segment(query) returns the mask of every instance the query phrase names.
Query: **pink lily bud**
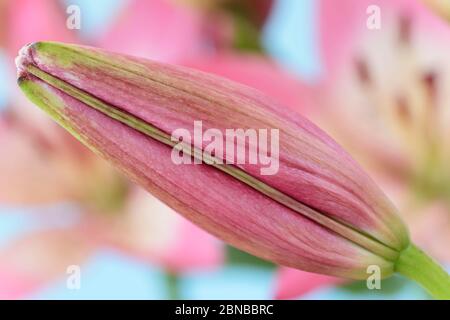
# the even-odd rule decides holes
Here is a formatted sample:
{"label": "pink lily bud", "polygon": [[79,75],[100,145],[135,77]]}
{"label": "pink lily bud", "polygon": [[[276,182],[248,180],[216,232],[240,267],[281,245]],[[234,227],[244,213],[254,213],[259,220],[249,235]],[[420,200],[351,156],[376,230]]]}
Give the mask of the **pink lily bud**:
{"label": "pink lily bud", "polygon": [[[410,244],[407,231],[390,201],[351,157],[326,134],[312,123],[251,88],[198,71],[108,52],[94,48],[50,42],[39,42],[24,47],[18,59],[19,85],[28,97],[90,148],[124,171],[127,175],[188,219],[225,241],[254,255],[291,267],[314,272],[356,279],[368,278],[367,267],[375,265],[380,268],[382,277],[390,276],[400,255]],[[246,135],[241,140],[231,135],[241,128]],[[245,157],[241,158],[237,150],[245,150]],[[252,132],[257,132],[256,139],[252,139]]]}

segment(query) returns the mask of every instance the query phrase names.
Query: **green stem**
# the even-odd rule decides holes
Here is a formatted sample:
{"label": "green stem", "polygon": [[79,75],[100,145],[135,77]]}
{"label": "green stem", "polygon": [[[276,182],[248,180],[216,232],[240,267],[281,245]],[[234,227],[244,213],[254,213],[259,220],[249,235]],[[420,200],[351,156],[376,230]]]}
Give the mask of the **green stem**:
{"label": "green stem", "polygon": [[169,300],[178,300],[180,299],[179,286],[179,278],[177,274],[173,272],[169,271],[167,271],[165,275],[166,276],[166,280],[168,292],[168,296]]}
{"label": "green stem", "polygon": [[421,250],[412,244],[402,252],[396,264],[396,271],[408,278],[418,283],[423,287],[436,299],[450,299],[450,277],[444,269],[439,264],[434,261]]}

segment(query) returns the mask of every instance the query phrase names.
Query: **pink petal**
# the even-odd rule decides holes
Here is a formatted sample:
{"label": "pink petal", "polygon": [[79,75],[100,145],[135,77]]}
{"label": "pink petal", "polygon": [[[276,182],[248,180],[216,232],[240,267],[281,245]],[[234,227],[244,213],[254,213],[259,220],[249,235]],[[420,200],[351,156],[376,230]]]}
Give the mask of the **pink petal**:
{"label": "pink petal", "polygon": [[284,267],[279,267],[276,277],[275,290],[275,299],[291,299],[299,297],[315,289],[338,284],[343,283],[343,279],[327,276]]}
{"label": "pink petal", "polygon": [[332,73],[344,57],[348,57],[353,48],[356,35],[360,33],[362,29],[366,28],[366,19],[367,21],[366,9],[372,1],[368,0],[349,0],[335,1],[321,0],[319,3],[319,30],[321,38],[323,62],[327,73]]}
{"label": "pink petal", "polygon": [[143,260],[158,264],[170,270],[181,271],[201,267],[213,267],[223,262],[223,250],[219,241],[181,217],[160,201],[140,188],[136,187],[129,194],[123,211],[111,216],[101,216],[103,219],[95,219],[88,217],[87,222],[95,235],[97,241],[116,248],[128,254]]}
{"label": "pink petal", "polygon": [[75,34],[66,27],[66,22],[65,7],[59,1],[37,0],[15,0],[13,1],[8,1],[7,8],[7,48],[11,56],[15,56],[20,48],[25,44],[41,39],[45,39],[55,41],[64,41],[77,42]]}
{"label": "pink petal", "polygon": [[61,153],[55,151],[56,147],[52,140],[48,140],[46,136],[31,126],[25,125],[20,122],[8,121],[4,118],[0,118],[0,147],[2,154],[0,161],[0,202],[11,204],[28,204],[47,203],[67,200],[74,196],[74,182],[78,180],[75,176],[79,170],[74,170],[80,164],[76,157],[70,161],[71,154]]}
{"label": "pink petal", "polygon": [[168,269],[176,272],[178,271],[191,270],[195,268],[215,267],[223,263],[224,259],[223,245],[215,238],[190,222],[181,216],[177,230],[175,230],[177,236],[174,243],[167,249],[165,256],[165,264]]}
{"label": "pink petal", "polygon": [[[322,0],[319,4],[319,27],[321,36],[322,54],[327,75],[332,77],[339,67],[346,63],[354,60],[355,56],[358,52],[358,47],[360,39],[380,32],[386,33],[386,27],[391,27],[391,23],[393,19],[399,19],[404,14],[408,14],[414,21],[415,26],[428,37],[432,37],[439,41],[450,40],[450,30],[444,21],[434,15],[420,0],[346,0],[334,1]],[[366,25],[369,15],[366,11],[370,5],[375,5],[379,7],[381,11],[381,30],[369,30]]]}
{"label": "pink petal", "polygon": [[72,265],[81,265],[88,257],[92,250],[91,246],[86,235],[80,230],[70,229],[72,230],[55,230],[40,232],[28,235],[15,241],[7,247],[0,250],[0,299],[15,299],[26,298],[38,290],[43,288],[52,282],[62,278],[67,274],[67,268]]}
{"label": "pink petal", "polygon": [[311,100],[311,89],[305,84],[282,68],[273,61],[262,56],[247,54],[238,54],[229,52],[215,55],[209,57],[203,56],[195,57],[182,62],[183,65],[207,72],[212,73],[249,86],[261,91],[287,106],[294,108],[302,112],[306,112],[310,108]]}
{"label": "pink petal", "polygon": [[6,1],[0,1],[0,47],[4,48],[6,40],[7,28],[6,23],[8,14],[7,9],[8,2]]}
{"label": "pink petal", "polygon": [[[442,89],[447,86],[448,59],[446,53],[450,47],[450,29],[441,18],[433,14],[421,1],[387,0],[369,1],[346,0],[338,2],[328,1],[321,2],[322,54],[328,55],[324,90],[320,96],[322,105],[326,108],[317,113],[317,121],[324,127],[328,128],[335,138],[352,151],[354,156],[375,171],[384,171],[387,176],[404,181],[414,172],[427,153],[425,145],[432,144],[425,138],[425,143],[417,142],[429,134],[421,127],[415,127],[414,122],[431,122],[428,125],[438,132],[445,126],[445,117],[446,92]],[[369,30],[366,26],[367,15],[366,8],[370,5],[378,5],[381,10],[381,30]],[[425,81],[430,76],[437,80],[435,97],[431,97]],[[401,112],[404,101],[407,105],[404,112]]]}
{"label": "pink petal", "polygon": [[450,208],[446,203],[436,202],[421,208],[417,208],[412,212],[409,213],[405,218],[411,227],[412,238],[417,242],[417,244],[432,256],[443,263],[450,264],[450,252],[449,248],[450,240]]}
{"label": "pink petal", "polygon": [[183,57],[193,54],[206,45],[203,41],[202,32],[203,23],[199,14],[189,7],[180,5],[174,1],[162,0],[145,1],[137,0],[132,0],[122,13],[114,25],[100,41],[97,45],[113,51],[143,56],[157,60],[166,61],[175,61]]}

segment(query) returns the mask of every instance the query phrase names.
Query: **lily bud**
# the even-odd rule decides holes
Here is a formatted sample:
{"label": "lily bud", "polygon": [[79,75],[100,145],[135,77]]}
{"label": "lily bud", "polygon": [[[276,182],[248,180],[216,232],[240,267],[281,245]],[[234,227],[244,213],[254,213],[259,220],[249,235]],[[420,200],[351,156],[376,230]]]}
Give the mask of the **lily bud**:
{"label": "lily bud", "polygon": [[[314,272],[356,279],[368,278],[367,268],[372,265],[379,266],[382,277],[390,276],[400,255],[410,244],[407,231],[393,205],[355,161],[323,131],[301,116],[283,107],[261,93],[250,88],[218,77],[189,69],[107,52],[99,49],[58,43],[38,42],[25,47],[18,58],[19,85],[29,98],[90,148],[117,166],[131,178],[185,217],[225,241],[247,252],[282,265]],[[230,151],[226,142],[233,141],[232,148],[244,147],[248,158],[267,155],[267,145],[255,145],[249,134],[246,140],[229,139],[229,128],[265,132],[278,129],[278,136],[271,136],[271,143],[278,142],[278,167],[270,174],[264,174],[267,163],[247,163]],[[223,140],[211,153],[211,139],[196,141],[197,135],[223,132]],[[172,158],[174,150],[194,160],[192,165],[173,163]],[[175,132],[190,133],[181,139],[171,135]],[[202,126],[200,132],[195,132],[199,120]]]}

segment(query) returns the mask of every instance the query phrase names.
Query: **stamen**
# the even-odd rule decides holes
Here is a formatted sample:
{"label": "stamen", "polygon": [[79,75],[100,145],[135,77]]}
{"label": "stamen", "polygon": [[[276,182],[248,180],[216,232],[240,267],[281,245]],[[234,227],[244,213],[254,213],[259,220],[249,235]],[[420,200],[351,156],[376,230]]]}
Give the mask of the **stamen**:
{"label": "stamen", "polygon": [[431,103],[431,107],[435,107],[436,105],[436,100],[438,88],[437,83],[438,77],[436,73],[432,71],[430,71],[422,74],[422,79],[421,79],[426,92],[429,98]]}
{"label": "stamen", "polygon": [[399,17],[398,23],[398,40],[401,45],[409,46],[411,44],[412,40],[412,21],[410,16],[405,14],[404,14]]}
{"label": "stamen", "polygon": [[355,59],[355,71],[359,82],[365,85],[368,85],[372,83],[372,79],[370,69],[369,67],[366,59],[362,57],[360,57]]}
{"label": "stamen", "polygon": [[395,104],[398,117],[402,122],[406,123],[410,122],[411,118],[411,112],[408,100],[405,96],[400,96],[396,98],[396,104]]}

